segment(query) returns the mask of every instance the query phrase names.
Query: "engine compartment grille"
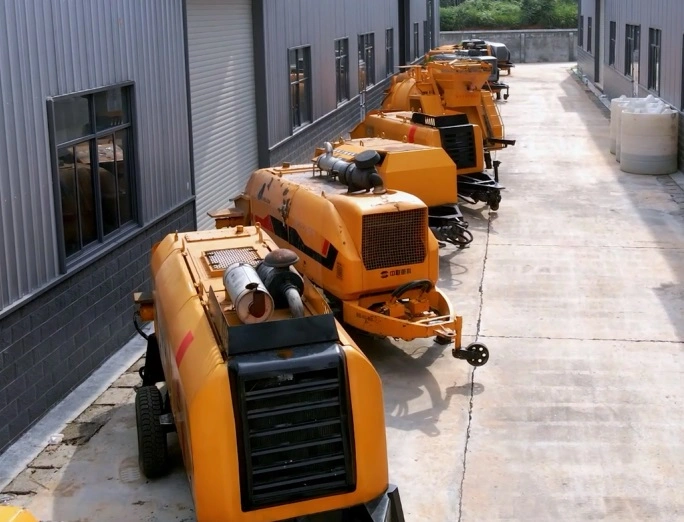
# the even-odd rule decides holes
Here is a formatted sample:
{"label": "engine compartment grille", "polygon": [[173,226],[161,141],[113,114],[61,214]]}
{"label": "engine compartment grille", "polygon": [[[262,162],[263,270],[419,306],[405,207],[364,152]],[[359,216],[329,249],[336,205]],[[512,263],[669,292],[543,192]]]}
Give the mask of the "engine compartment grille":
{"label": "engine compartment grille", "polygon": [[426,256],[427,246],[426,242],[427,222],[427,209],[419,209],[364,215],[362,223],[362,259],[366,270],[373,270],[422,263]]}
{"label": "engine compartment grille", "polygon": [[[239,409],[241,414],[242,501],[244,511],[282,503],[296,501],[353,490],[355,484],[349,406],[342,358],[340,354],[337,364],[331,365],[328,356],[326,367],[295,370],[280,368],[276,374],[255,374],[238,378]],[[279,366],[286,365],[281,358]]]}
{"label": "engine compartment grille", "polygon": [[477,150],[475,144],[475,138],[473,126],[469,124],[450,127],[444,127],[440,128],[442,146],[451,158],[456,164],[458,168],[470,168],[476,166],[477,162]]}
{"label": "engine compartment grille", "polygon": [[205,256],[211,268],[215,270],[220,269],[225,269],[235,263],[241,262],[248,263],[255,267],[261,260],[256,250],[250,247],[241,247],[235,248],[206,251]]}

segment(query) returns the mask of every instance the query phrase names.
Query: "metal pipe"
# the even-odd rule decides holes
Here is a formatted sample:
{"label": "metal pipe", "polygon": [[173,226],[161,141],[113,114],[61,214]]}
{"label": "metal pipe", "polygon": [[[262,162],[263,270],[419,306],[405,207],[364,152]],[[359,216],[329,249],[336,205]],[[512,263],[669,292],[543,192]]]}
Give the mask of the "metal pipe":
{"label": "metal pipe", "polygon": [[373,193],[380,194],[387,192],[382,178],[376,171],[375,166],[380,158],[377,152],[370,149],[357,154],[353,163],[333,156],[333,145],[329,142],[325,142],[324,147],[325,153],[319,156],[316,160],[316,167],[331,174],[337,176],[338,180],[349,188],[349,192],[354,192],[363,189],[367,191],[372,189]]}
{"label": "metal pipe", "polygon": [[293,317],[297,318],[305,316],[305,311],[303,303],[300,295],[298,290],[293,286],[291,286],[284,291],[288,304],[289,308]]}

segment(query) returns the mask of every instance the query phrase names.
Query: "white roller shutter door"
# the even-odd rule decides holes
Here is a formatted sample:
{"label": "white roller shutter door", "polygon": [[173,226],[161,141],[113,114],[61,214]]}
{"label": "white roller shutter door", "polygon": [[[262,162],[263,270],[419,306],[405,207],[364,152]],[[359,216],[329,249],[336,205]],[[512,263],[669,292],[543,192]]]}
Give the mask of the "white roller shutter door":
{"label": "white roller shutter door", "polygon": [[249,176],[258,166],[257,147],[251,0],[187,0],[189,68],[198,229],[214,228],[214,221],[206,215],[208,211],[231,206],[231,199],[242,191]]}

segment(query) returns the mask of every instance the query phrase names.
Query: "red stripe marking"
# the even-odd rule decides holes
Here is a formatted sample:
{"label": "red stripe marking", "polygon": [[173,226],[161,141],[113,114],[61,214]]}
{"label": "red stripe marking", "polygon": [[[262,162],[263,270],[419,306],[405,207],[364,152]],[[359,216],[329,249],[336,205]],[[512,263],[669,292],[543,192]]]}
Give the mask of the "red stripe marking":
{"label": "red stripe marking", "polygon": [[176,362],[178,367],[179,367],[184,356],[188,348],[194,339],[193,335],[190,330],[185,336],[181,342],[176,353]]}
{"label": "red stripe marking", "polygon": [[414,141],[414,137],[417,130],[417,127],[414,125],[412,125],[409,130],[407,139],[409,143],[413,143]]}
{"label": "red stripe marking", "polygon": [[330,243],[328,240],[325,240],[323,244],[322,255],[327,256],[329,251]]}
{"label": "red stripe marking", "polygon": [[259,223],[262,227],[262,228],[266,230],[273,231],[273,227],[270,214],[264,217],[263,218],[255,215],[254,218],[255,222]]}

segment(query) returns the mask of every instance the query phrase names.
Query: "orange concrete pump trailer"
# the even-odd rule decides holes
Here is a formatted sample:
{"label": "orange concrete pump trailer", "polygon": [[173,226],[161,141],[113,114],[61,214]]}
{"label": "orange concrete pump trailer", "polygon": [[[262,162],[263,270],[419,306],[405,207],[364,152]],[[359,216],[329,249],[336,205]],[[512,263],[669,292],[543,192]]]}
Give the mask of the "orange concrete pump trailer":
{"label": "orange concrete pump trailer", "polygon": [[389,483],[382,385],[377,371],[336,320],[321,292],[294,268],[298,257],[292,250],[280,249],[259,226],[238,226],[224,229],[171,234],[154,247],[151,260],[153,293],[134,295],[139,318],[154,322],[154,333],[148,335],[135,323],[149,344],[135,401],[140,468],[148,479],[164,475],[170,467],[166,433],[176,430],[199,521],[264,522],[290,520],[307,521],[404,522],[398,488]]}

